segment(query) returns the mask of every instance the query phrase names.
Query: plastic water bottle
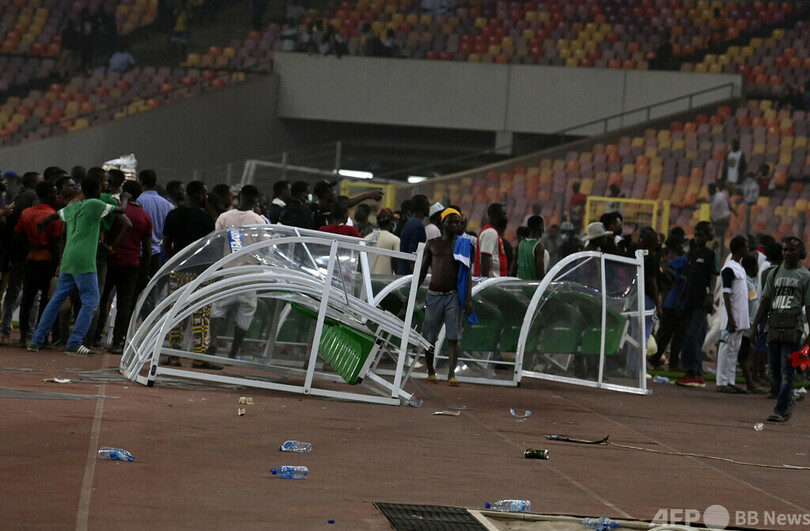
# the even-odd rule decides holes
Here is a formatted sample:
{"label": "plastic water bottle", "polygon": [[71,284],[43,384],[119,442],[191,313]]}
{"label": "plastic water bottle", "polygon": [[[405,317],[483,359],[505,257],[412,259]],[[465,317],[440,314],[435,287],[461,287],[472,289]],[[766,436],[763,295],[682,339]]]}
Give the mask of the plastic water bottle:
{"label": "plastic water bottle", "polygon": [[277,469],[275,468],[271,469],[271,474],[275,475],[281,478],[288,479],[305,479],[308,475],[308,468],[305,466],[282,466]]}
{"label": "plastic water bottle", "polygon": [[507,499],[492,502],[488,502],[485,504],[485,508],[501,512],[531,512],[531,502],[528,500],[519,500]]}
{"label": "plastic water bottle", "polygon": [[285,452],[306,453],[310,453],[312,449],[312,444],[308,442],[299,441],[295,440],[288,440],[283,443],[279,448],[279,450]]}
{"label": "plastic water bottle", "polygon": [[657,376],[653,376],[652,381],[654,383],[660,384],[664,384],[669,383],[669,378],[665,376],[655,375]]}
{"label": "plastic water bottle", "polygon": [[582,520],[582,525],[591,529],[595,531],[604,531],[610,529],[614,529],[619,527],[619,523],[607,517],[600,518],[586,518]]}
{"label": "plastic water bottle", "polygon": [[132,462],[134,458],[131,453],[124,449],[116,448],[106,446],[99,449],[98,454],[101,459]]}

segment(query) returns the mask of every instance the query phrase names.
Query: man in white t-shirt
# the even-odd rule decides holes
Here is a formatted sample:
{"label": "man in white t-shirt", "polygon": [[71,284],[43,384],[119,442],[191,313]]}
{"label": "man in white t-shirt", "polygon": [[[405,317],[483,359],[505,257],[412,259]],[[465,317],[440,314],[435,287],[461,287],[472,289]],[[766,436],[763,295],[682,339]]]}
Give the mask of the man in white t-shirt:
{"label": "man in white t-shirt", "polygon": [[507,260],[503,242],[500,234],[506,229],[508,219],[504,204],[494,203],[487,208],[488,224],[483,227],[479,234],[474,267],[474,276],[499,277],[507,276]]}
{"label": "man in white t-shirt", "polygon": [[[234,309],[234,314],[235,327],[229,357],[234,359],[241,346],[252,321],[257,307],[257,297],[255,293],[239,293],[219,300],[212,304],[210,318],[210,344],[207,350],[208,354],[215,355],[217,350],[218,333],[221,329],[229,312]],[[266,224],[265,219],[254,211],[259,201],[260,193],[256,187],[248,184],[243,186],[239,193],[239,204],[237,208],[224,212],[217,217],[215,224],[215,229],[234,228],[229,232],[228,243],[230,252],[235,252],[245,245],[242,232],[239,228],[251,225]]]}
{"label": "man in white t-shirt", "polygon": [[733,190],[745,175],[747,166],[745,155],[740,148],[740,144],[739,139],[733,139],[731,145],[731,149],[725,156],[722,173],[721,180],[726,182],[729,189]]}
{"label": "man in white t-shirt", "polygon": [[439,226],[441,222],[440,217],[445,208],[440,202],[435,202],[430,206],[429,213],[429,223],[425,226],[426,242],[432,239],[441,237],[441,230]]}
{"label": "man in white t-shirt", "polygon": [[[393,212],[387,208],[383,208],[377,213],[376,220],[379,230],[379,234],[376,245],[377,248],[395,251],[399,251],[400,243],[400,238],[392,233],[394,223]],[[375,254],[371,268],[371,275],[394,275],[396,270],[395,263],[396,259],[391,257],[379,254]],[[369,235],[366,239],[370,239],[373,235]]]}
{"label": "man in white t-shirt", "polygon": [[745,393],[745,391],[735,385],[737,361],[744,331],[750,328],[749,318],[747,274],[740,264],[742,258],[748,254],[747,238],[743,236],[735,236],[730,242],[731,258],[721,272],[723,298],[725,311],[721,315],[721,329],[725,331],[718,351],[716,383],[716,391],[726,393]]}

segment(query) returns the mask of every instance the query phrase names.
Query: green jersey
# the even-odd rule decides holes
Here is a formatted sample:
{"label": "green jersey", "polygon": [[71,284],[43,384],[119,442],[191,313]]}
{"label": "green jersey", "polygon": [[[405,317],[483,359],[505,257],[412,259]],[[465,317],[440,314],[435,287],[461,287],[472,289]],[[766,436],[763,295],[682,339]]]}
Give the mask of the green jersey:
{"label": "green jersey", "polygon": [[59,211],[59,217],[66,225],[66,243],[61,262],[60,271],[66,273],[75,275],[97,272],[96,265],[96,258],[101,220],[113,211],[115,206],[98,199],[91,198],[69,204]]}

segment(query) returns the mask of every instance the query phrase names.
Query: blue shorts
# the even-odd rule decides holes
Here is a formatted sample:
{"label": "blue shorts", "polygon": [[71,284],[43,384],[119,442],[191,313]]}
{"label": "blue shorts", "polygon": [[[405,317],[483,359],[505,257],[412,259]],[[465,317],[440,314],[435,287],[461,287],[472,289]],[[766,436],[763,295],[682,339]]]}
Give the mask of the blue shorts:
{"label": "blue shorts", "polygon": [[435,344],[443,323],[445,327],[445,339],[452,341],[457,341],[461,340],[463,326],[462,311],[457,291],[441,292],[428,291],[426,299],[425,328],[425,339]]}

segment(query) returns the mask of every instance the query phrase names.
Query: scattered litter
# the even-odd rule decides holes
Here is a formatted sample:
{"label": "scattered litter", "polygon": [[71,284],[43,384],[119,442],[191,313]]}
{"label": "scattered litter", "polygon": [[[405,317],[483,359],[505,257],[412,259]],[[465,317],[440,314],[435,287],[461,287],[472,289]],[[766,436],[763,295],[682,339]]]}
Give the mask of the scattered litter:
{"label": "scattered litter", "polygon": [[705,369],[708,374],[716,374],[716,370],[715,369],[711,367],[708,367]]}
{"label": "scattered litter", "polygon": [[48,378],[41,380],[44,382],[58,383],[61,384],[70,383],[71,381],[70,379],[53,377],[52,378]]}
{"label": "scattered litter", "polygon": [[304,466],[289,466],[285,465],[278,468],[274,468],[270,471],[272,475],[285,479],[306,479],[308,475],[308,467]]}
{"label": "scattered litter", "polygon": [[434,411],[433,414],[434,415],[452,416],[456,416],[456,417],[460,416],[460,411],[459,411],[440,410],[442,411]]}
{"label": "scattered litter", "polygon": [[531,512],[531,502],[528,500],[521,500],[507,499],[505,500],[501,500],[485,503],[485,508],[493,511],[504,512],[512,512],[516,513],[523,512]]}
{"label": "scattered litter", "polygon": [[512,416],[521,420],[521,421],[527,419],[532,413],[533,412],[529,410],[525,410],[522,414],[518,414],[515,409],[510,409],[510,412]]}
{"label": "scattered litter", "polygon": [[334,524],[335,522],[335,520],[328,520],[329,525],[330,524]]}
{"label": "scattered litter", "polygon": [[603,517],[599,518],[583,518],[582,525],[586,527],[595,531],[605,531],[610,529],[614,529],[619,527],[619,523],[607,517]]}
{"label": "scattered litter", "polygon": [[412,395],[412,397],[407,401],[407,405],[411,407],[417,408],[422,406],[423,402],[423,400],[416,397],[416,396]]}
{"label": "scattered litter", "polygon": [[279,448],[279,450],[285,452],[306,453],[310,453],[312,449],[312,444],[308,442],[301,441],[295,440],[286,440]]}
{"label": "scattered litter", "polygon": [[124,449],[105,446],[99,449],[98,454],[100,459],[109,460],[132,462],[135,460],[131,453]]}
{"label": "scattered litter", "polygon": [[545,460],[549,459],[549,451],[546,449],[535,449],[529,448],[524,451],[524,457],[527,459],[540,459]]}
{"label": "scattered litter", "polygon": [[468,406],[464,405],[447,405],[447,409],[453,410],[466,411],[470,409]]}
{"label": "scattered litter", "polygon": [[762,431],[764,428],[764,424],[762,423],[758,423],[754,425],[754,430],[757,431]]}
{"label": "scattered litter", "polygon": [[239,398],[239,404],[241,404],[254,405],[254,401],[252,397],[247,397],[243,396]]}
{"label": "scattered litter", "polygon": [[242,408],[238,408],[238,416],[245,416],[246,413],[246,409]]}
{"label": "scattered litter", "polygon": [[669,377],[657,375],[652,377],[652,382],[654,383],[661,384],[665,384],[670,382]]}

